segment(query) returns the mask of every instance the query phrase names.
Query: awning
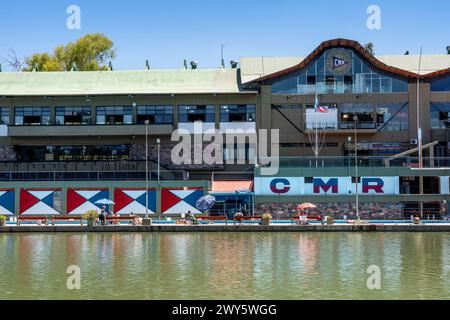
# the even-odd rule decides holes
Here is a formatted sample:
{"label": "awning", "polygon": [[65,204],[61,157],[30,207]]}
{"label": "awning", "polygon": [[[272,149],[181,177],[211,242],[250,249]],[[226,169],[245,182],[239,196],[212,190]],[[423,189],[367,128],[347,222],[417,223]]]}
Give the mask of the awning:
{"label": "awning", "polygon": [[214,193],[236,193],[236,191],[241,192],[246,192],[253,191],[253,180],[243,180],[237,181],[233,180],[235,181],[213,181],[212,184],[212,188],[211,192]]}

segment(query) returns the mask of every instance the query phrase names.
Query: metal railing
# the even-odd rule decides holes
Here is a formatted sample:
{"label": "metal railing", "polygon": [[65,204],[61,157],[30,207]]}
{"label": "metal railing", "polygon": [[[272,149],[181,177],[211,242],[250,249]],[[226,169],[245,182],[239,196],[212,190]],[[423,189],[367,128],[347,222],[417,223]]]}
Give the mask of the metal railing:
{"label": "metal railing", "polygon": [[[328,157],[285,157],[279,158],[279,166],[282,168],[297,167],[351,167],[355,166],[355,156],[330,156]],[[369,156],[365,157],[359,156],[357,159],[358,166],[365,167],[386,167],[385,162],[389,157],[383,156]],[[450,168],[450,157],[438,157],[430,158],[425,157],[423,160],[423,168],[433,168],[446,167]],[[400,157],[390,161],[390,167],[409,167],[413,168],[417,167],[419,161],[417,157]],[[270,163],[270,158],[260,158],[259,162],[262,166],[266,163]]]}
{"label": "metal railing", "polygon": [[[318,123],[312,122],[307,122],[305,126],[306,131],[307,130],[313,130],[317,128],[317,129],[324,130],[348,130],[355,129],[355,123],[353,122],[316,122]],[[368,130],[368,129],[372,130],[377,129],[377,123],[375,122],[357,122],[356,125],[356,129],[361,130]]]}

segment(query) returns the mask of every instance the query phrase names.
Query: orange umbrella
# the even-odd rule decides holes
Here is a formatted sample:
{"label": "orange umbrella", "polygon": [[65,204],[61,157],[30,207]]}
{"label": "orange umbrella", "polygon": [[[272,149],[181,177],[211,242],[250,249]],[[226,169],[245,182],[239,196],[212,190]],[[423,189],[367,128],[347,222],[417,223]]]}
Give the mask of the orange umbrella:
{"label": "orange umbrella", "polygon": [[304,204],[299,204],[297,207],[297,208],[302,210],[306,209],[317,208],[317,206],[311,203],[302,203]]}

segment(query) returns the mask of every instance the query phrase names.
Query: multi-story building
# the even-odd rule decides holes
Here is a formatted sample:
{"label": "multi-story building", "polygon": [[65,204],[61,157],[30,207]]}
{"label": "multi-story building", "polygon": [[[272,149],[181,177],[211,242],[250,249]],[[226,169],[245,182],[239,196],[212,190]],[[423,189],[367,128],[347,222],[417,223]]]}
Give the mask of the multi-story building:
{"label": "multi-story building", "polygon": [[[390,195],[361,194],[361,209],[382,212],[383,203],[389,203],[395,213],[401,208],[416,207],[418,199],[430,203],[429,208],[435,210],[448,196],[450,170],[443,169],[448,165],[449,148],[448,139],[450,103],[450,54],[415,56],[411,55],[373,56],[354,40],[337,39],[324,42],[306,57],[274,58],[241,58],[239,68],[235,62],[230,68],[202,69],[193,64],[191,69],[87,72],[32,72],[0,73],[0,111],[1,117],[0,174],[5,188],[25,180],[30,188],[39,188],[41,180],[48,187],[58,184],[63,188],[60,212],[69,213],[66,195],[74,181],[78,187],[103,187],[112,181],[116,184],[141,188],[145,176],[145,140],[149,143],[150,178],[156,181],[159,164],[160,179],[174,181],[173,186],[178,187],[190,180],[214,181],[212,190],[239,197],[233,190],[249,184],[230,183],[216,190],[214,186],[220,176],[233,180],[253,180],[253,162],[257,151],[247,142],[243,152],[233,152],[235,147],[225,146],[224,159],[236,158],[247,160],[246,164],[174,164],[170,156],[176,142],[170,140],[174,129],[194,130],[194,123],[202,122],[202,129],[244,129],[249,132],[261,129],[278,129],[281,165],[278,177],[287,177],[288,184],[296,184],[289,177],[302,178],[302,187],[295,193],[265,193],[260,185],[264,180],[255,181],[258,186],[253,204],[258,210],[292,211],[295,203],[307,200],[323,203],[325,207],[334,207],[353,202],[352,185],[362,177],[397,177],[390,183],[396,186]],[[424,170],[417,170],[417,153],[406,153],[418,147],[418,117],[422,134]],[[336,177],[348,190],[344,194],[328,186],[326,178]],[[315,177],[324,178],[318,192],[306,193],[306,184],[316,182]],[[155,210],[162,213],[162,190],[158,190]],[[15,213],[24,212],[19,208],[20,192],[15,192]],[[315,110],[315,97],[327,111],[319,114]],[[425,176],[423,193],[418,186],[419,176]],[[260,169],[256,168],[256,175],[259,180]],[[360,165],[359,172],[355,171],[355,164]],[[331,193],[321,191],[331,188]]]}

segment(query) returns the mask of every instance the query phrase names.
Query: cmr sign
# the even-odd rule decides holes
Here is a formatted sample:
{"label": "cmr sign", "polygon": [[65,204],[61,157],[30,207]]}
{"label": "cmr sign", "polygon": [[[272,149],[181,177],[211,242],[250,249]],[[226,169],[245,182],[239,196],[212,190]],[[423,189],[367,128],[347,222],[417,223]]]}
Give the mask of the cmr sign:
{"label": "cmr sign", "polygon": [[[356,193],[356,183],[352,182],[352,177],[315,177],[307,179],[303,177],[255,177],[255,195],[273,195],[288,196],[311,195],[347,195]],[[394,195],[399,194],[399,177],[361,177],[357,186],[359,194],[382,195]]]}

